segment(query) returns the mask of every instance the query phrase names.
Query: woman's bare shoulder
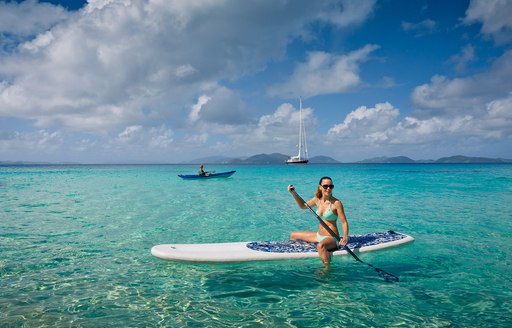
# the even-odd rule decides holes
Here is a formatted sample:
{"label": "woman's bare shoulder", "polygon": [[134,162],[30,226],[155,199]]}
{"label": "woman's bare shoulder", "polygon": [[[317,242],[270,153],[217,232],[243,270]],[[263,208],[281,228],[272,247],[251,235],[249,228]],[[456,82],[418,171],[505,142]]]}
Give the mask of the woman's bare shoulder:
{"label": "woman's bare shoulder", "polygon": [[332,201],[333,205],[337,206],[339,205],[343,206],[342,201],[339,199],[335,197],[332,197]]}

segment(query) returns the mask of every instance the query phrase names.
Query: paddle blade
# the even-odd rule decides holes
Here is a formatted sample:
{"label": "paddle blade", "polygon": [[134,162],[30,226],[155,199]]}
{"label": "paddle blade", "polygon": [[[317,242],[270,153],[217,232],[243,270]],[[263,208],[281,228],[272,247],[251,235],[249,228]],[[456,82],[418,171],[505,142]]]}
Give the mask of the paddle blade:
{"label": "paddle blade", "polygon": [[382,277],[387,282],[399,282],[399,278],[396,276],[381,269],[368,264],[370,266],[375,269],[375,270],[381,278]]}

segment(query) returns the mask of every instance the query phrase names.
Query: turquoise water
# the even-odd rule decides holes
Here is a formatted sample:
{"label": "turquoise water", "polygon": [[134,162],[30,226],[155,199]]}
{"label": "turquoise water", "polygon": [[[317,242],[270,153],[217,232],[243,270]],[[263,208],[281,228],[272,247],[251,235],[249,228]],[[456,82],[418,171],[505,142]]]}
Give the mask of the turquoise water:
{"label": "turquoise water", "polygon": [[[512,165],[415,164],[407,165],[208,166],[209,171],[238,170],[232,178],[203,181],[183,181],[176,174],[196,172],[196,166],[52,166],[0,167],[0,327],[80,326],[85,327],[167,326],[172,327],[337,327],[344,326],[507,327],[512,324],[512,256],[510,238],[512,234]],[[324,175],[332,176],[335,186],[334,194],[343,200],[351,234],[395,230],[415,236],[415,243],[384,251],[361,254],[361,259],[400,277],[400,283],[387,283],[370,268],[349,257],[334,258],[330,271],[326,272],[318,259],[216,265],[173,263],[151,257],[150,248],[159,243],[199,243],[287,239],[290,230],[315,230],[318,223],[312,214],[297,207],[286,188],[291,183],[304,198],[312,196],[319,178]]]}

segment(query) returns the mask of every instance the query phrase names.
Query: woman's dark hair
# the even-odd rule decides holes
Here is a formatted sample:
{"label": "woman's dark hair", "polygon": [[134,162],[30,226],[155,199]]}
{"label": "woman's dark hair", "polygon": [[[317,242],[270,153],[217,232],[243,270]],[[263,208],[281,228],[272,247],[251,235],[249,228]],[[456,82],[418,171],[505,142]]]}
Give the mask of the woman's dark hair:
{"label": "woman's dark hair", "polygon": [[331,180],[332,182],[332,180],[329,176],[325,176],[323,177],[319,180],[319,184],[317,188],[315,196],[318,198],[321,198],[322,194],[322,192],[320,188],[321,188],[320,186],[322,182],[322,180],[327,179]]}

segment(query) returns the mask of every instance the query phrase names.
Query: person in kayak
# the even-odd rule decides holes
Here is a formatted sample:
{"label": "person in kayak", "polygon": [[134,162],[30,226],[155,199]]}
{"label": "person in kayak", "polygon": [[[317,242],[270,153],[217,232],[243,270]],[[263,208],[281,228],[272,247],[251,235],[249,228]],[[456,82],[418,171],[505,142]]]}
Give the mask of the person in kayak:
{"label": "person in kayak", "polygon": [[198,175],[206,175],[206,173],[203,168],[203,164],[200,164],[200,168],[198,173],[200,174]]}
{"label": "person in kayak", "polygon": [[[311,207],[317,207],[316,213],[323,219],[327,226],[339,236],[337,224],[337,219],[339,219],[343,230],[343,236],[338,244],[335,238],[331,236],[327,230],[320,224],[317,232],[303,231],[292,232],[290,235],[290,240],[300,240],[317,243],[317,247],[320,258],[326,266],[330,264],[331,256],[330,252],[339,249],[347,244],[348,240],[349,226],[344,212],[343,203],[331,194],[334,188],[331,177],[322,177],[317,188],[315,196],[306,203]],[[293,185],[289,185],[288,190],[293,196],[299,207],[307,210],[306,206],[296,194],[291,192],[295,189]]]}

